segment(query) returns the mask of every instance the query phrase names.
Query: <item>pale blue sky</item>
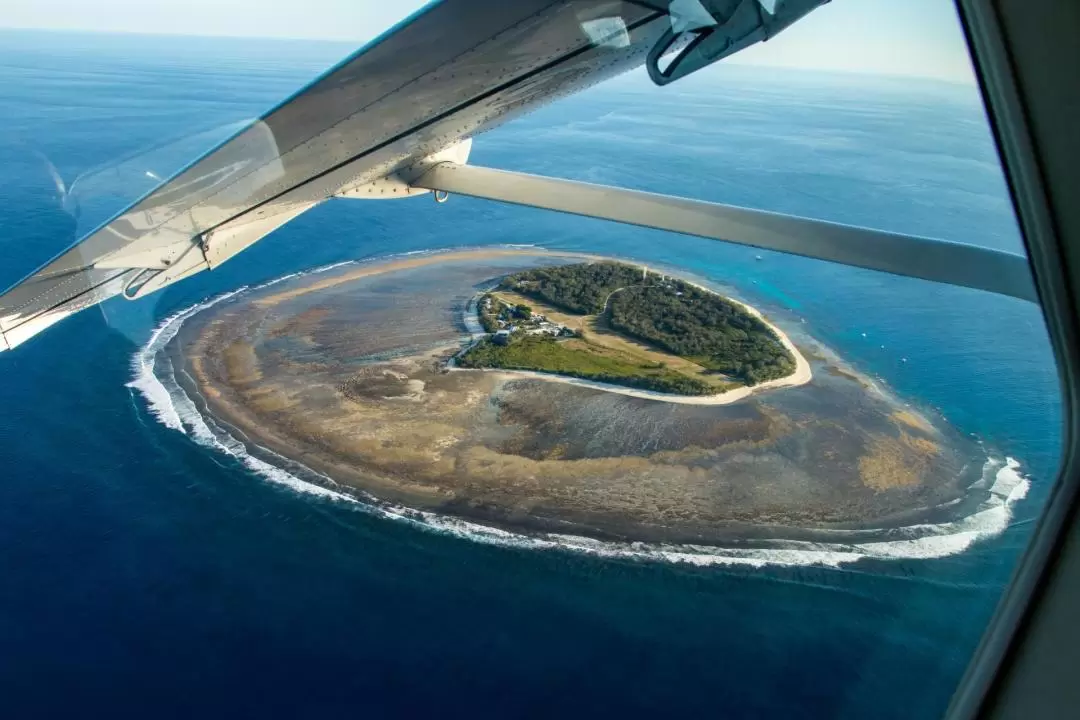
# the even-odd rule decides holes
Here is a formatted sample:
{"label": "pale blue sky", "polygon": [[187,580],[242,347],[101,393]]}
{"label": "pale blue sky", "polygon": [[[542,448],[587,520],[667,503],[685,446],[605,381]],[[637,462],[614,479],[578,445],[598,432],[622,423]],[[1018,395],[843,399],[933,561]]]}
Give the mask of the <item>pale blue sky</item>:
{"label": "pale blue sky", "polygon": [[[4,0],[0,26],[6,27],[194,35],[302,38],[347,41],[359,45],[425,4],[422,0],[92,0]],[[747,64],[916,76],[972,83],[971,69],[953,4],[950,0],[832,0],[771,41],[738,54],[732,61]]]}

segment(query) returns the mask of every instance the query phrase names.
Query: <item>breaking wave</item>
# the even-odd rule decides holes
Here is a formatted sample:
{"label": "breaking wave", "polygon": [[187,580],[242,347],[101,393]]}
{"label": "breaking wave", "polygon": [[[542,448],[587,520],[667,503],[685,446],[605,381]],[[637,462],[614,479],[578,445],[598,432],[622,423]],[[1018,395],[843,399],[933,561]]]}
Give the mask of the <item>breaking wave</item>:
{"label": "breaking wave", "polygon": [[300,493],[347,504],[368,513],[445,534],[494,545],[543,550],[565,550],[606,557],[686,563],[701,566],[839,566],[867,559],[888,560],[940,558],[961,553],[980,541],[1000,535],[1009,525],[1015,505],[1027,495],[1031,481],[1020,472],[1020,463],[1011,457],[986,459],[978,486],[987,490],[987,497],[974,512],[957,520],[936,524],[919,524],[875,531],[878,539],[858,542],[848,539],[856,532],[834,531],[837,542],[781,540],[765,541],[754,547],[727,548],[711,546],[613,542],[562,534],[525,535],[435,513],[389,504],[362,493],[352,494],[333,489],[337,484],[330,478],[264,449],[267,457],[276,457],[277,465],[250,454],[247,446],[202,412],[176,379],[174,365],[165,350],[187,320],[210,307],[246,292],[260,289],[300,276],[319,273],[357,262],[349,261],[285,276],[258,286],[244,287],[181,310],[159,323],[146,343],[132,358],[133,379],[126,385],[142,394],[153,417],[169,429],[183,433],[200,445],[230,456],[265,479]]}

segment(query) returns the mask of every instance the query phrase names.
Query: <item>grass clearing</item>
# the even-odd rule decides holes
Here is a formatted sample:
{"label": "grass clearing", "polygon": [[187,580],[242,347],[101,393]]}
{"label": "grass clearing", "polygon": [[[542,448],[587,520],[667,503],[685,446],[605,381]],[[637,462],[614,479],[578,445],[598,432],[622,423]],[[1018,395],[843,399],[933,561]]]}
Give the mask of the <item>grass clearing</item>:
{"label": "grass clearing", "polygon": [[723,391],[715,385],[671,369],[659,363],[636,362],[611,350],[582,340],[558,341],[548,337],[528,336],[515,339],[507,345],[498,345],[485,338],[460,357],[458,361],[463,368],[498,368],[547,372],[635,388],[686,395],[709,395]]}

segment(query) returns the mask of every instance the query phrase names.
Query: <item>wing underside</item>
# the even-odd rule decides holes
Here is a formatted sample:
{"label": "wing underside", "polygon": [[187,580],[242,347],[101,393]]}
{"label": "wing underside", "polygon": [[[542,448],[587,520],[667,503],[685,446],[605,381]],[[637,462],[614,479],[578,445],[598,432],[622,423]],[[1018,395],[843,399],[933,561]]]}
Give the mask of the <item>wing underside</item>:
{"label": "wing underside", "polygon": [[641,64],[647,51],[668,26],[665,13],[646,5],[608,0],[458,0],[437,3],[335,68],[313,84],[181,172],[0,297],[0,347],[17,345],[60,319],[120,293],[135,298],[220,263],[310,207],[334,195],[363,186],[542,105]]}
{"label": "wing underside", "polygon": [[431,6],[359,52],[164,183],[0,297],[0,349],[13,347],[67,316],[118,295],[135,300],[198,272],[215,268],[278,227],[330,197],[395,198],[442,190],[692,234],[1035,299],[1024,257],[982,249],[689,200],[512,174],[453,173],[466,162],[472,137],[557,99],[644,64],[657,84],[665,84],[755,42],[768,38],[827,0],[707,0],[515,0],[446,0]]}

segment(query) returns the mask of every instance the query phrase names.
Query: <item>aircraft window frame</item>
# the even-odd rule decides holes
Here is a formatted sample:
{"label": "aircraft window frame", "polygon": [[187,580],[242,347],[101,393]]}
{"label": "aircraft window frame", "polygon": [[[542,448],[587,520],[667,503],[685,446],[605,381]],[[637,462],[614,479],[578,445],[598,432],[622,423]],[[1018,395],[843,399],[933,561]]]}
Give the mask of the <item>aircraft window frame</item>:
{"label": "aircraft window frame", "polygon": [[[992,703],[1004,692],[1014,665],[1023,661],[1021,644],[1049,590],[1047,580],[1061,565],[1069,536],[1080,536],[1080,439],[1075,432],[1080,425],[1080,318],[1074,288],[1080,287],[1080,260],[1071,264],[1068,250],[1080,237],[1070,237],[1061,215],[1080,212],[1049,194],[1051,174],[1047,170],[1048,144],[1031,96],[1033,89],[1024,85],[1024,73],[1047,71],[1013,50],[1021,34],[1013,25],[1018,17],[1005,13],[1006,0],[991,4],[981,0],[954,0],[972,59],[1027,254],[1056,361],[1063,402],[1063,441],[1060,465],[1049,495],[1017,564],[955,694],[946,716],[965,719],[993,713]],[[1049,17],[1055,0],[1033,0],[1042,11],[1025,30],[1056,31],[1052,39],[1067,43],[1068,24],[1039,26],[1039,20]],[[435,200],[445,199],[445,190],[434,189]],[[1069,121],[1068,115],[1052,119],[1062,125]]]}
{"label": "aircraft window frame", "polygon": [[1053,103],[1061,97],[1038,96],[1038,90],[1063,91],[1065,83],[1052,79],[1037,89],[1023,87],[1023,72],[1045,74],[1047,52],[1031,52],[1052,45],[1068,48],[1068,27],[1052,0],[1036,0],[1006,12],[1005,3],[992,4],[974,0],[956,0],[958,9],[1028,255],[1058,368],[1063,400],[1063,456],[1049,497],[1037,521],[1036,527],[945,715],[951,720],[1010,715],[1010,708],[1022,705],[1026,716],[1041,716],[1036,706],[1053,713],[1055,703],[1068,693],[1068,687],[1054,687],[1062,697],[1032,694],[1030,686],[1017,688],[1010,705],[996,705],[1007,694],[1025,662],[1034,663],[1040,652],[1052,652],[1054,648],[1024,648],[1025,634],[1054,590],[1047,587],[1068,539],[1077,533],[1077,502],[1080,492],[1080,455],[1076,434],[1080,404],[1077,370],[1080,366],[1078,320],[1074,295],[1070,290],[1079,277],[1064,250],[1075,243],[1064,234],[1065,223],[1054,221],[1062,214],[1075,214],[1075,209],[1052,201],[1046,186],[1046,149],[1035,143],[1054,139],[1041,120],[1068,123],[1068,117],[1038,117],[1030,99]]}

